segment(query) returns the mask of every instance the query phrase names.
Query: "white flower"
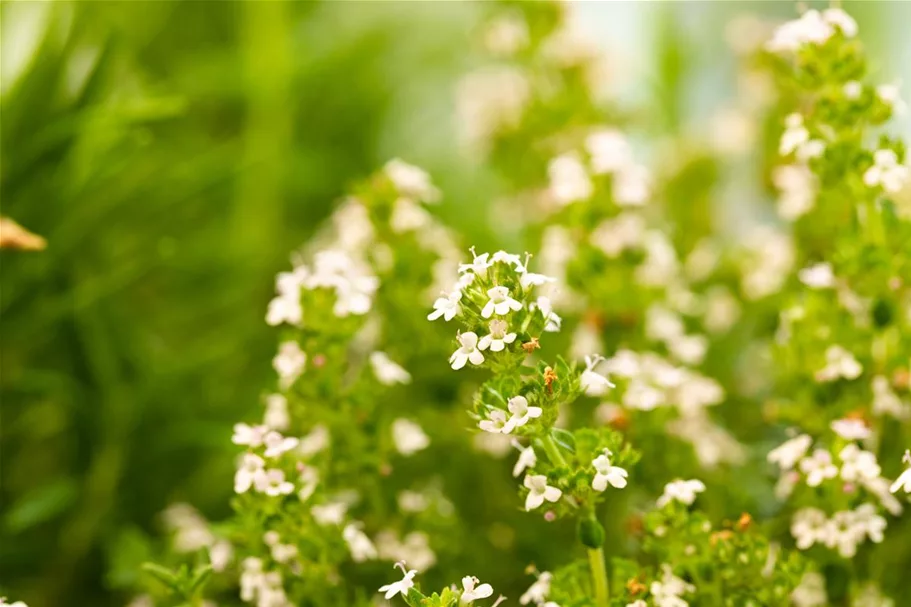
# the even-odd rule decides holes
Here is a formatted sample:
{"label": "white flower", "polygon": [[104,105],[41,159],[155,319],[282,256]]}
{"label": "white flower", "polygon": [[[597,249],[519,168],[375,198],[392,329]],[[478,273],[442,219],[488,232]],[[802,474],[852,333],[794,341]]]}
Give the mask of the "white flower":
{"label": "white flower", "polygon": [[662,575],[661,581],[653,581],[648,589],[657,607],[687,607],[688,603],[681,598],[682,595],[695,592],[696,588],[682,579],[674,575],[672,567],[666,564],[661,565]]}
{"label": "white flower", "polygon": [[808,434],[803,434],[787,441],[778,447],[769,452],[766,459],[771,463],[777,464],[782,471],[792,470],[795,466],[804,456],[812,443],[812,439]]}
{"label": "white flower", "polygon": [[348,546],[353,560],[358,563],[377,558],[377,549],[366,534],[360,529],[360,523],[348,523],[343,530],[342,535]]}
{"label": "white flower", "polygon": [[268,458],[274,458],[297,447],[299,443],[299,439],[291,437],[284,437],[278,432],[273,430],[267,433],[262,441],[266,448],[264,456]]}
{"label": "white flower", "polygon": [[384,171],[401,194],[420,201],[433,203],[438,201],[440,197],[440,191],[432,184],[429,174],[418,167],[409,164],[399,159],[392,159],[384,166]]}
{"label": "white flower", "polygon": [[329,444],[330,435],[328,429],[323,425],[318,425],[313,428],[309,434],[300,439],[299,453],[306,459],[325,449]]}
{"label": "white flower", "polygon": [[534,286],[541,286],[545,284],[555,282],[555,278],[542,274],[529,272],[523,272],[520,277],[520,284],[523,289],[527,290]]}
{"label": "white flower", "polygon": [[858,543],[863,540],[863,531],[857,528],[854,512],[850,511],[841,511],[835,513],[822,530],[821,540],[828,548],[837,548],[839,555],[845,558],[852,558],[856,553]]}
{"label": "white flower", "polygon": [[830,288],[835,286],[835,277],[830,263],[819,263],[800,270],[798,274],[800,281],[810,288],[819,289]]}
{"label": "white flower", "polygon": [[273,497],[291,494],[294,490],[294,484],[285,480],[285,476],[283,471],[279,469],[267,469],[265,473],[257,478],[257,491],[261,492]]}
{"label": "white flower", "polygon": [[891,84],[883,84],[876,87],[876,95],[884,104],[891,106],[894,114],[899,115],[904,113],[907,107],[900,94],[900,88],[899,83],[893,83]]}
{"label": "white flower", "polygon": [[313,495],[319,483],[319,474],[316,468],[312,466],[302,466],[299,473],[300,488],[297,495],[301,502],[306,502]]}
{"label": "white flower", "polygon": [[471,576],[466,576],[462,578],[463,591],[460,600],[461,603],[469,603],[476,600],[490,597],[493,593],[492,587],[489,583],[479,584],[478,578]]}
{"label": "white flower", "polygon": [[863,176],[864,183],[869,187],[881,186],[887,192],[891,194],[900,192],[911,176],[911,169],[899,163],[896,153],[890,149],[879,149],[874,154],[874,164],[866,170]]}
{"label": "white flower", "polygon": [[478,425],[481,430],[490,433],[497,433],[508,434],[513,430],[515,426],[512,418],[508,419],[505,412],[499,409],[492,409],[487,412],[487,419],[481,420]]}
{"label": "white flower", "polygon": [[525,20],[518,15],[509,15],[497,19],[489,24],[484,34],[484,43],[486,50],[495,55],[510,56],[527,46],[529,42],[529,34]]}
{"label": "white flower", "polygon": [[845,83],[842,90],[846,98],[852,100],[856,100],[860,98],[864,88],[861,82],[854,80]]}
{"label": "white flower", "polygon": [[491,265],[495,263],[502,263],[514,266],[514,270],[520,273],[527,272],[520,256],[516,254],[512,254],[502,250],[499,250],[492,255],[491,260]]}
{"label": "white flower", "polygon": [[862,419],[844,418],[845,419],[834,420],[830,425],[831,429],[842,438],[852,441],[859,440],[865,440],[871,436],[872,432]]}
{"label": "white flower", "polygon": [[828,451],[821,449],[815,449],[811,456],[805,457],[801,460],[799,465],[800,471],[806,475],[806,482],[808,486],[813,487],[819,486],[826,479],[834,478],[838,473],[838,468],[833,464],[831,455]]}
{"label": "white flower", "polygon": [[472,332],[458,334],[457,339],[460,344],[460,348],[455,351],[449,359],[452,369],[458,370],[464,367],[469,360],[474,365],[481,365],[484,361],[484,355],[478,348],[478,337],[476,333]]}
{"label": "white flower", "polygon": [[618,206],[624,207],[644,205],[650,194],[650,174],[644,166],[630,164],[613,175],[612,192],[614,200]]}
{"label": "white flower", "polygon": [[489,318],[494,314],[502,316],[507,314],[511,311],[517,311],[522,309],[522,304],[518,301],[509,296],[509,288],[502,286],[496,286],[486,291],[489,299],[482,310],[481,315],[485,318]]}
{"label": "white flower", "polygon": [[427,320],[435,320],[441,317],[447,322],[453,319],[461,310],[460,301],[463,294],[459,291],[454,291],[449,294],[444,294],[435,300],[433,304],[434,311],[427,316]]}
{"label": "white flower", "polygon": [[543,504],[545,500],[553,503],[558,501],[562,495],[562,490],[547,484],[547,477],[543,475],[526,475],[524,479],[524,486],[529,489],[525,504],[526,510],[530,511],[537,508]]}
{"label": "white flower", "polygon": [[853,513],[853,524],[854,532],[861,536],[866,535],[873,543],[881,543],[884,539],[884,531],[887,526],[886,520],[877,514],[876,506],[871,503],[864,503],[857,507]]}
{"label": "white flower", "polygon": [[234,484],[235,493],[244,493],[250,489],[254,484],[259,485],[264,477],[264,460],[255,454],[249,453],[245,453],[242,458],[242,462],[235,475]]}
{"label": "white flower", "polygon": [[543,412],[541,407],[533,406],[529,406],[527,400],[524,396],[518,395],[509,399],[507,403],[507,407],[513,416],[509,420],[513,428],[522,426],[526,424],[530,418],[539,418]]}
{"label": "white flower", "polygon": [[489,324],[490,333],[479,340],[478,347],[481,351],[489,348],[492,352],[499,352],[505,349],[506,344],[510,344],[514,342],[517,336],[516,332],[507,333],[508,327],[508,323],[500,319],[494,319]]}
{"label": "white flower", "polygon": [[593,173],[600,174],[615,172],[630,164],[632,156],[629,144],[624,136],[618,131],[614,129],[603,129],[591,133],[585,140],[585,145],[591,157],[591,164]]}
{"label": "white flower", "polygon": [[274,430],[282,431],[287,429],[290,424],[290,418],[288,410],[287,400],[282,394],[271,394],[266,397],[266,411],[264,417],[264,425]]}
{"label": "white flower", "polygon": [[520,604],[525,605],[532,603],[536,605],[542,603],[546,600],[551,588],[552,576],[551,572],[541,572],[536,580],[519,599]]}
{"label": "white flower", "polygon": [[828,522],[827,518],[824,512],[816,508],[803,508],[795,513],[792,519],[790,530],[792,535],[795,539],[798,549],[803,550],[807,550],[815,543],[823,540]]}
{"label": "white flower", "polygon": [[481,277],[485,277],[488,269],[492,266],[493,262],[489,260],[490,254],[486,253],[479,255],[474,254],[474,250],[472,247],[473,259],[471,264],[460,264],[458,270],[460,274],[473,274]]}
{"label": "white flower", "polygon": [[534,450],[531,445],[523,448],[519,442],[514,439],[510,442],[512,446],[519,450],[519,456],[512,472],[514,477],[518,477],[527,469],[534,468],[537,463],[537,458]]}
{"label": "white flower", "polygon": [[862,366],[849,351],[838,345],[834,345],[827,348],[825,355],[827,363],[826,366],[815,374],[815,379],[820,382],[834,381],[841,378],[852,380],[860,376],[863,370]]}
{"label": "white flower", "polygon": [[386,353],[380,351],[376,351],[370,354],[369,360],[374,374],[380,383],[385,385],[404,384],[410,383],[411,377],[409,373],[399,365],[391,360]]}
{"label": "white flower", "polygon": [[641,245],[646,229],[645,221],[639,213],[631,211],[625,211],[612,219],[603,221],[591,232],[590,243],[603,251],[606,256],[613,259],[618,257],[624,250],[636,248]]}
{"label": "white flower", "polygon": [[408,198],[400,198],[395,201],[390,219],[390,226],[393,232],[400,233],[419,230],[427,226],[432,223],[433,217],[419,204]]}
{"label": "white flower", "polygon": [[911,405],[902,401],[892,389],[888,379],[882,376],[875,376],[872,381],[873,401],[872,412],[876,415],[890,415],[899,420],[905,420],[911,417]]}
{"label": "white flower", "polygon": [[638,599],[631,603],[627,603],[626,607],[648,607],[648,603],[644,600]]}
{"label": "white flower", "polygon": [[662,495],[657,501],[657,507],[662,508],[673,501],[677,501],[686,505],[692,505],[696,498],[697,494],[703,492],[706,487],[702,481],[695,479],[689,480],[676,480],[666,484]]}
{"label": "white flower", "polygon": [[804,574],[799,584],[791,593],[790,598],[796,607],[825,607],[829,604],[825,586],[825,579],[820,573],[811,571]]}
{"label": "white flower", "polygon": [[890,493],[896,493],[900,490],[902,490],[906,493],[911,493],[911,451],[906,450],[902,461],[908,466],[890,487]]}
{"label": "white flower", "polygon": [[556,201],[563,206],[579,201],[587,200],[593,193],[594,188],[586,168],[577,155],[573,154],[564,154],[550,161],[548,168],[548,172],[550,183],[550,191]]}
{"label": "white flower", "polygon": [[877,462],[876,457],[873,453],[861,449],[854,443],[847,445],[840,451],[839,456],[843,463],[840,474],[842,479],[849,482],[864,481],[875,479],[879,477],[881,473],[881,469]]}
{"label": "white flower", "polygon": [[539,296],[533,306],[541,312],[545,320],[544,332],[559,332],[562,325],[562,318],[554,312],[550,298],[543,296]]}
{"label": "white flower", "polygon": [[244,423],[239,423],[234,425],[233,430],[232,443],[252,447],[258,447],[262,445],[264,437],[268,431],[268,427],[264,425],[251,426]]}
{"label": "white flower", "polygon": [[295,325],[301,325],[303,312],[300,302],[300,290],[309,273],[307,267],[301,266],[292,271],[279,273],[276,278],[276,290],[278,294],[269,304],[266,319],[267,325],[276,326],[284,322]]}
{"label": "white flower", "polygon": [[594,459],[592,464],[596,471],[592,484],[592,488],[598,492],[602,492],[606,489],[608,484],[619,489],[626,487],[628,474],[626,470],[615,466],[612,466],[609,459],[610,452],[605,449],[605,452]]}
{"label": "white flower", "polygon": [[814,208],[816,200],[817,180],[815,175],[806,165],[795,164],[776,167],[772,174],[772,181],[780,193],[777,205],[778,214],[784,219],[794,221]]}
{"label": "white flower", "polygon": [[405,418],[398,418],[392,424],[392,431],[393,441],[398,452],[406,457],[411,455],[428,447],[430,443],[430,439],[418,424]]}
{"label": "white flower", "polygon": [[800,49],[804,44],[823,44],[835,33],[831,23],[816,10],[807,10],[799,19],[790,21],[783,24],[776,29],[771,40],[766,43],[766,49],[772,52],[794,52]]}
{"label": "white flower", "polygon": [[798,113],[791,113],[785,119],[785,129],[781,137],[779,148],[779,154],[785,156],[795,152],[801,146],[805,144],[809,141],[809,133],[803,123],[803,117]]}
{"label": "white flower", "polygon": [[844,35],[849,38],[857,36],[858,26],[855,20],[846,12],[839,8],[829,8],[822,11],[822,16],[825,21],[841,30]]}
{"label": "white flower", "polygon": [[586,368],[582,373],[580,377],[580,385],[585,394],[591,396],[601,396],[607,393],[608,390],[616,386],[604,376],[598,373],[594,369],[603,359],[600,355],[585,356]]}
{"label": "white flower", "polygon": [[301,349],[297,342],[293,341],[286,341],[281,344],[277,354],[273,359],[273,367],[279,376],[282,387],[286,388],[293,384],[303,371],[304,371],[307,359],[306,355]]}
{"label": "white flower", "polygon": [[310,512],[316,522],[321,526],[334,525],[339,525],[343,522],[349,506],[345,502],[339,501],[335,501],[324,504],[311,506]]}
{"label": "white flower", "polygon": [[404,560],[396,563],[394,567],[400,568],[404,575],[403,579],[397,582],[385,585],[378,589],[379,592],[384,592],[384,598],[388,600],[395,596],[396,594],[400,594],[404,597],[408,596],[409,591],[414,587],[413,579],[418,571],[412,570],[406,571],[404,565]]}

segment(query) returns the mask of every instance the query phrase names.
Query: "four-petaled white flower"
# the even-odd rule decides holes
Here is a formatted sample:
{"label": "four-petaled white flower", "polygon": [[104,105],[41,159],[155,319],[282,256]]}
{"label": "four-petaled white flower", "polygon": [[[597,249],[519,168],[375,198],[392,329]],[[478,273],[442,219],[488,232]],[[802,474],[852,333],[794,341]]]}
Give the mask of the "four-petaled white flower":
{"label": "four-petaled white flower", "polygon": [[547,477],[543,475],[526,475],[524,479],[524,486],[529,489],[525,504],[526,510],[530,511],[537,508],[543,504],[545,500],[553,503],[558,501],[562,495],[562,491],[558,488],[551,486],[547,484]]}
{"label": "four-petaled white flower", "polygon": [[876,479],[881,475],[881,469],[877,462],[875,455],[871,452],[860,449],[857,445],[852,443],[844,447],[839,453],[839,457],[843,463],[840,474],[842,479],[849,482],[862,481],[868,481]]}
{"label": "four-petaled white flower", "polygon": [[404,418],[398,418],[392,424],[392,431],[393,441],[398,452],[406,457],[411,455],[428,447],[430,443],[430,439],[424,432],[420,425],[414,422]]}
{"label": "four-petaled white flower", "polygon": [[303,371],[304,371],[307,359],[306,353],[302,350],[297,342],[293,341],[286,341],[281,344],[277,353],[273,360],[273,366],[279,377],[281,385],[286,388],[293,384]]}
{"label": "four-petaled white flower", "polygon": [[838,468],[833,464],[831,455],[828,451],[821,449],[815,449],[811,456],[803,458],[800,462],[799,468],[806,476],[807,485],[813,487],[819,486],[824,480],[835,477],[838,473]]}
{"label": "four-petaled white flower", "polygon": [[621,489],[627,486],[627,481],[628,473],[625,469],[611,465],[609,457],[611,451],[605,450],[606,451],[593,460],[592,464],[596,471],[592,484],[592,488],[598,492],[602,492],[606,489],[608,484],[616,488]]}
{"label": "four-petaled white flower", "polygon": [[276,431],[269,431],[262,440],[266,448],[263,456],[270,458],[274,458],[297,447],[299,443],[299,439],[291,437],[285,437]]}
{"label": "four-petaled white flower", "polygon": [[604,376],[598,373],[594,369],[599,363],[605,359],[597,354],[592,356],[585,356],[586,368],[582,373],[580,377],[580,385],[585,394],[591,396],[601,396],[607,393],[608,390],[616,386]]}
{"label": "four-petaled white flower", "polygon": [[902,489],[906,493],[911,493],[911,451],[906,450],[902,461],[908,466],[890,487],[890,492],[895,493]]}
{"label": "four-petaled white flower", "polygon": [[826,360],[826,366],[815,374],[815,379],[820,382],[825,382],[834,381],[840,378],[851,380],[855,379],[860,376],[863,371],[863,367],[854,357],[851,353],[844,348],[838,345],[833,345],[828,347],[825,354]]}
{"label": "four-petaled white flower", "polygon": [[478,347],[481,351],[489,348],[492,352],[499,352],[505,349],[506,344],[512,344],[518,335],[514,332],[507,333],[508,325],[506,321],[499,319],[494,319],[489,324],[490,333],[479,340]]}
{"label": "four-petaled white flower", "polygon": [[507,315],[511,311],[517,311],[522,309],[522,304],[510,296],[508,288],[503,286],[496,286],[486,291],[489,299],[483,308],[481,312],[482,317],[489,318],[494,314],[501,316]]}
{"label": "four-petaled white flower", "polygon": [[479,255],[474,255],[474,249],[472,249],[473,257],[472,263],[468,264],[460,264],[458,270],[460,274],[466,273],[479,276],[483,278],[487,275],[487,271],[491,266],[493,262],[489,260],[490,254],[486,253]]}
{"label": "four-petaled white flower", "polygon": [[265,473],[264,471],[265,461],[260,457],[251,453],[245,453],[242,458],[242,462],[235,475],[234,484],[235,493],[244,493],[250,489],[255,484],[259,484]]}
{"label": "four-petaled white flower", "polygon": [[565,154],[551,160],[548,167],[548,172],[550,184],[550,191],[556,201],[563,206],[579,201],[587,200],[593,194],[594,188],[585,166],[576,154]]}
{"label": "four-petaled white flower", "polygon": [[830,288],[835,286],[835,277],[830,263],[819,263],[803,269],[799,271],[798,275],[801,282],[810,288],[817,289]]}
{"label": "four-petaled white flower", "polygon": [[475,365],[481,365],[484,361],[484,356],[478,347],[478,337],[476,333],[472,332],[461,333],[456,337],[461,346],[451,356],[449,361],[453,370],[458,370],[464,367],[468,361]]}
{"label": "four-petaled white flower", "polygon": [[382,586],[377,591],[385,593],[384,598],[388,600],[394,597],[395,595],[400,594],[404,597],[407,597],[409,592],[414,586],[414,578],[417,572],[416,570],[410,570],[406,571],[404,565],[404,561],[399,561],[393,566],[400,568],[404,575],[402,580]]}
{"label": "four-petaled white flower", "polygon": [[461,291],[454,291],[447,295],[445,294],[436,299],[433,305],[434,311],[427,315],[427,319],[432,321],[442,317],[448,322],[454,318],[461,311],[460,301],[462,297]]}
{"label": "four-petaled white flower", "polygon": [[539,273],[523,272],[520,277],[520,284],[523,289],[527,290],[534,286],[541,286],[545,284],[554,282],[557,279]]}
{"label": "four-petaled white flower", "polygon": [[782,471],[792,470],[795,466],[804,456],[812,444],[812,439],[808,434],[803,434],[787,441],[778,447],[769,452],[766,459],[771,463],[777,464]]}
{"label": "four-petaled white flower", "polygon": [[380,383],[385,385],[404,384],[410,383],[411,377],[409,373],[402,367],[390,359],[386,353],[380,351],[376,351],[370,354],[369,360],[375,376]]}
{"label": "four-petaled white flower", "polygon": [[666,484],[663,494],[657,501],[658,508],[662,508],[673,501],[677,501],[686,505],[692,505],[696,498],[697,494],[703,492],[706,487],[702,481],[695,479],[689,480],[676,480]]}
{"label": "four-petaled white flower", "polygon": [[283,495],[288,495],[294,491],[294,484],[285,480],[285,475],[283,471],[279,469],[270,469],[265,471],[265,474],[258,478],[257,490],[273,497]]}
{"label": "four-petaled white flower", "polygon": [[342,534],[343,538],[348,545],[353,560],[358,563],[378,558],[378,554],[377,550],[373,543],[369,538],[361,529],[361,523],[349,523],[344,528]]}
{"label": "four-petaled white flower", "polygon": [[541,407],[533,406],[529,406],[527,399],[523,396],[519,395],[509,399],[507,403],[507,407],[512,414],[512,416],[509,421],[513,428],[522,426],[526,424],[530,418],[537,418],[541,416],[543,411]]}
{"label": "four-petaled white flower", "polygon": [[822,541],[828,521],[824,512],[816,508],[809,507],[797,511],[793,516],[790,528],[791,534],[795,539],[798,549],[805,550],[809,548],[818,541]]}
{"label": "four-petaled white flower", "polygon": [[489,583],[479,584],[479,578],[471,576],[466,576],[462,578],[463,591],[460,598],[460,603],[469,603],[476,600],[490,597],[493,593],[492,587]]}
{"label": "four-petaled white flower", "polygon": [[244,423],[239,423],[234,425],[233,431],[232,442],[237,445],[242,445],[252,447],[258,447],[262,445],[263,440],[269,429],[264,425],[251,426]]}
{"label": "four-petaled white flower", "polygon": [[872,433],[871,429],[867,426],[863,420],[851,418],[845,418],[832,421],[830,426],[833,431],[841,437],[847,440],[865,440],[870,437]]}
{"label": "four-petaled white flower", "polygon": [[387,162],[384,168],[386,174],[401,194],[423,202],[434,203],[439,201],[440,191],[432,184],[429,174],[420,168],[396,158]]}
{"label": "four-petaled white flower", "polygon": [[523,447],[517,440],[513,439],[510,444],[519,451],[519,456],[512,472],[513,477],[518,477],[527,469],[535,467],[537,463],[537,459],[533,446]]}
{"label": "four-petaled white flower", "polygon": [[487,412],[487,419],[481,420],[478,425],[480,429],[486,432],[497,434],[497,433],[508,434],[512,431],[515,425],[512,419],[507,418],[506,413],[499,409],[493,409]]}
{"label": "four-petaled white flower", "polygon": [[866,170],[863,176],[864,183],[869,187],[881,186],[886,192],[893,194],[901,191],[911,175],[911,169],[899,163],[897,155],[892,149],[879,149],[874,154],[874,164]]}

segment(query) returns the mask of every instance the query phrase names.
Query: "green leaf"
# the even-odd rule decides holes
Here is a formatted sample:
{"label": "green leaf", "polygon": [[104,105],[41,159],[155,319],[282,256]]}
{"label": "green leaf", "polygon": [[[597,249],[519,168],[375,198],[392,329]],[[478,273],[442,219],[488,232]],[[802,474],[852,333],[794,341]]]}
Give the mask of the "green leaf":
{"label": "green leaf", "polygon": [[71,478],[62,478],[38,488],[29,493],[12,506],[4,518],[5,527],[12,533],[19,533],[56,517],[68,509],[75,501],[78,494],[77,482]]}

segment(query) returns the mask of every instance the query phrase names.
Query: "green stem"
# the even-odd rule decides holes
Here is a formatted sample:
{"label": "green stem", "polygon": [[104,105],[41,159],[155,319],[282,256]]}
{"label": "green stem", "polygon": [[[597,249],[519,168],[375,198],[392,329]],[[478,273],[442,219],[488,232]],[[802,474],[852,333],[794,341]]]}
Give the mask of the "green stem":
{"label": "green stem", "polygon": [[542,440],[542,444],[545,451],[552,464],[556,466],[567,467],[567,462],[560,452],[559,447],[556,443],[551,435],[547,434]]}
{"label": "green stem", "polygon": [[597,607],[607,607],[609,603],[609,584],[608,580],[603,549],[599,547],[596,549],[587,549],[588,557],[594,588],[596,603]]}

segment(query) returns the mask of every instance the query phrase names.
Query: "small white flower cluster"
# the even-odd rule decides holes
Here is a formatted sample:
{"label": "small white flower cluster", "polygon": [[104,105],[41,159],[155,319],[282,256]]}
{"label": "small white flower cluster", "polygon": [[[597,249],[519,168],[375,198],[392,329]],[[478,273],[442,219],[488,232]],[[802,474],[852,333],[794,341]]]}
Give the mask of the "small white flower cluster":
{"label": "small white flower cluster", "polygon": [[656,503],[658,508],[663,508],[673,502],[678,502],[687,506],[692,505],[695,501],[697,494],[703,492],[706,488],[704,483],[698,479],[682,480],[679,479],[666,484],[663,494],[659,498]]}
{"label": "small white flower cluster", "polygon": [[741,290],[747,300],[758,300],[779,292],[784,285],[793,268],[795,257],[794,243],[789,235],[768,226],[762,226],[745,235],[745,253],[742,265]]}
{"label": "small white flower cluster", "polygon": [[468,74],[458,84],[456,98],[456,112],[464,145],[468,148],[485,151],[491,140],[500,135],[514,130],[520,123],[524,113],[532,98],[532,87],[527,72],[517,67],[500,65],[485,67]]}
{"label": "small white flower cluster", "polygon": [[595,468],[596,472],[592,482],[592,487],[595,491],[602,492],[606,490],[608,484],[615,488],[621,489],[627,486],[627,481],[628,473],[625,469],[612,465],[609,458],[612,454],[609,450],[605,449],[603,453],[597,456],[592,462],[592,466]]}
{"label": "small white flower cluster", "polygon": [[649,339],[663,343],[667,349],[676,359],[685,364],[692,365],[697,365],[702,362],[708,349],[708,340],[704,335],[694,334],[686,334],[684,323],[679,315],[660,304],[654,304],[646,311],[646,335]]}
{"label": "small white flower cluster", "polygon": [[[481,583],[477,577],[471,576],[464,576],[461,581],[462,585],[459,601],[461,605],[468,605],[478,600],[488,598],[493,595],[493,587],[487,583]],[[413,580],[417,573],[416,569],[406,570],[404,559],[395,563],[394,568],[399,568],[405,576],[400,580],[380,587],[378,591],[384,593],[384,598],[388,600],[397,595],[407,597],[410,591],[415,585]],[[502,601],[502,597],[493,606],[499,605]]]}
{"label": "small white flower cluster", "polygon": [[341,318],[351,315],[364,315],[370,310],[374,294],[379,285],[378,280],[364,263],[359,261],[347,252],[340,249],[327,249],[319,252],[315,255],[312,268],[299,263],[292,272],[281,272],[276,279],[276,290],[278,295],[270,302],[266,317],[267,323],[274,326],[284,323],[301,325],[303,321],[303,311],[301,305],[301,290],[329,289],[333,291],[336,298],[333,308],[334,315]]}
{"label": "small white flower cluster", "polygon": [[540,417],[543,411],[541,407],[530,406],[526,397],[518,395],[507,400],[507,409],[511,415],[507,418],[506,412],[500,409],[492,408],[488,410],[486,419],[479,421],[478,426],[484,432],[509,434],[517,428],[525,425],[529,420]]}
{"label": "small white flower cluster", "polygon": [[777,212],[780,217],[788,221],[793,221],[806,214],[814,208],[818,189],[818,179],[808,166],[801,164],[789,164],[776,167],[772,174],[772,181],[779,193],[777,204]]}
{"label": "small white flower cluster", "polygon": [[437,559],[435,552],[431,548],[427,534],[419,531],[413,531],[400,538],[394,530],[383,530],[376,535],[375,540],[378,556],[381,560],[392,561],[402,561],[411,563],[420,570],[425,570],[433,566]]}
{"label": "small white flower cluster", "polygon": [[908,420],[911,416],[911,404],[902,400],[893,390],[888,379],[883,376],[875,376],[872,381],[872,389],[873,397],[872,412],[874,415],[881,416],[889,415],[900,421]]}
{"label": "small white flower cluster", "polygon": [[766,50],[776,53],[796,52],[806,45],[823,45],[839,30],[845,37],[851,38],[857,35],[858,28],[854,19],[843,10],[836,8],[830,8],[821,12],[816,10],[808,10],[798,19],[784,23],[776,29],[771,40],[766,43]]}
{"label": "small white flower cluster", "polygon": [[895,194],[902,191],[911,178],[911,168],[900,163],[896,152],[890,149],[881,149],[874,152],[873,163],[863,174],[863,181],[867,186],[872,188],[881,187],[886,193]]}
{"label": "small white flower cluster", "polygon": [[683,599],[684,595],[693,593],[697,590],[695,586],[676,576],[673,572],[673,568],[666,563],[661,566],[662,574],[661,579],[651,583],[649,590],[652,600],[657,607],[688,607],[689,603]]}
{"label": "small white flower cluster", "polygon": [[548,169],[550,183],[549,190],[553,199],[561,206],[589,200],[596,191],[591,176],[611,175],[611,195],[615,204],[621,207],[642,206],[650,196],[650,175],[645,167],[634,162],[629,144],[620,132],[613,129],[603,129],[592,132],[585,140],[586,159],[576,152],[568,152],[551,160]]}
{"label": "small white flower cluster", "polygon": [[823,368],[816,372],[815,377],[816,381],[822,383],[835,381],[839,379],[853,380],[859,378],[863,371],[863,367],[850,352],[841,346],[837,345],[833,345],[828,347],[825,353],[826,364]]}
{"label": "small white flower cluster", "polygon": [[798,113],[792,113],[785,118],[785,129],[781,137],[778,151],[781,156],[787,156],[794,154],[800,162],[805,163],[812,159],[822,156],[825,150],[825,143],[819,139],[812,139],[808,130],[804,124],[802,115]]}
{"label": "small white flower cluster", "polygon": [[0,607],[29,607],[22,601],[16,601],[12,603],[8,603],[6,597],[0,597]]}
{"label": "small white flower cluster", "polygon": [[289,600],[284,592],[282,574],[278,571],[265,571],[261,558],[249,557],[242,562],[242,571],[240,577],[240,597],[244,602],[253,603],[258,607],[291,607],[294,605]]}
{"label": "small white flower cluster", "polygon": [[[287,479],[285,472],[279,467],[267,467],[267,461],[278,463],[284,454],[290,454],[296,457],[301,476],[300,498],[305,501],[312,494],[318,479],[314,478],[315,470],[302,464],[302,460],[312,456],[327,446],[327,433],[324,427],[317,427],[308,435],[302,438],[287,437],[265,425],[251,426],[243,423],[235,424],[232,442],[237,445],[246,446],[251,450],[243,454],[234,479],[235,493],[245,493],[250,490],[274,497],[288,495],[294,491],[295,485]],[[260,454],[252,452],[259,449]]]}
{"label": "small white flower cluster", "polygon": [[700,413],[707,407],[722,402],[725,396],[723,388],[714,380],[686,368],[677,366],[656,354],[648,352],[640,354],[629,350],[621,349],[606,361],[605,368],[612,376],[626,380],[625,385],[621,385],[617,392],[621,395],[621,403],[627,409],[647,411],[666,406],[675,406],[683,417]]}
{"label": "small white flower cluster", "polygon": [[451,291],[442,295],[433,303],[434,311],[428,315],[428,321],[442,318],[447,322],[465,313],[464,307],[468,306],[472,313],[487,324],[489,332],[480,338],[473,330],[456,335],[460,347],[451,355],[449,363],[455,371],[470,363],[476,366],[482,364],[485,359],[484,351],[500,352],[517,339],[517,333],[509,329],[519,324],[514,317],[520,312],[531,314],[540,312],[545,331],[559,331],[561,318],[554,312],[549,298],[544,296],[533,298],[533,288],[554,282],[553,278],[528,271],[526,265],[518,255],[499,251],[493,254],[485,253],[478,255],[473,252],[473,262],[459,265],[459,279]]}
{"label": "small white flower cluster", "polygon": [[885,519],[877,514],[876,505],[865,503],[853,510],[837,511],[830,519],[823,511],[816,508],[804,508],[796,512],[791,522],[791,532],[799,549],[806,550],[817,543],[838,551],[839,555],[845,558],[852,558],[856,553],[858,545],[868,538],[875,543],[883,542],[883,533],[887,524]]}

